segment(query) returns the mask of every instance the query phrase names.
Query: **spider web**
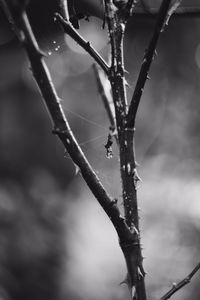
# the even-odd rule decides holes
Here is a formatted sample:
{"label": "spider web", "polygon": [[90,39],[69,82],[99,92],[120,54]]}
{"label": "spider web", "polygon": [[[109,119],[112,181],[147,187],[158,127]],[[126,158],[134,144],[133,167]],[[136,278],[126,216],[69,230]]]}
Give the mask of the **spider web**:
{"label": "spider web", "polygon": [[[77,120],[81,120],[89,126],[92,125],[93,128],[92,133],[92,137],[88,139],[79,142],[79,145],[83,150],[85,154],[89,153],[88,157],[96,173],[100,179],[103,183],[105,187],[114,197],[121,198],[121,194],[119,180],[119,176],[118,167],[119,163],[118,159],[117,146],[114,145],[114,156],[111,160],[106,158],[106,153],[105,144],[107,140],[109,132],[109,125],[105,126],[89,118],[70,109],[65,106],[64,110],[70,115],[74,116]],[[101,134],[97,134],[95,129],[99,130],[99,129],[103,130]]]}

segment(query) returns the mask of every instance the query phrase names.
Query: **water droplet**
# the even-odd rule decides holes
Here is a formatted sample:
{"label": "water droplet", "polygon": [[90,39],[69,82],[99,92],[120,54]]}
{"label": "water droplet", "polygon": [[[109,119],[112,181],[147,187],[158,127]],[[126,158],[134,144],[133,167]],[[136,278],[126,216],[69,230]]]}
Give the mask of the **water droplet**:
{"label": "water droplet", "polygon": [[59,45],[53,50],[57,51],[61,48],[60,47]]}

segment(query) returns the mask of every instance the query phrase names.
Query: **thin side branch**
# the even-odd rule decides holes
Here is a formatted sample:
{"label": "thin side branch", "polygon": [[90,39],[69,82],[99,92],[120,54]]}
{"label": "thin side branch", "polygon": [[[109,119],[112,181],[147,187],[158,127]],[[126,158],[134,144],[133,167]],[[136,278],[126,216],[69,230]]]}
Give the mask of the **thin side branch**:
{"label": "thin side branch", "polygon": [[135,120],[138,108],[140,102],[144,87],[146,81],[148,77],[148,73],[153,59],[155,54],[155,52],[159,37],[165,23],[171,1],[172,0],[163,0],[159,12],[156,24],[155,25],[154,32],[149,44],[148,48],[145,52],[142,64],[136,84],[133,96],[130,105],[127,118],[127,126],[130,128],[134,128],[135,124]]}
{"label": "thin side branch", "polygon": [[91,55],[91,56],[98,64],[104,71],[108,76],[109,71],[109,67],[105,61],[101,56],[93,47],[90,43],[91,42],[86,41],[74,28],[69,20],[63,18],[59,13],[55,13],[55,17],[56,19],[62,27],[65,33],[67,34],[73,39],[87,52]]}
{"label": "thin side branch", "polygon": [[193,277],[200,269],[200,263],[198,263],[198,264],[187,277],[182,280],[177,284],[173,284],[173,286],[164,296],[159,299],[161,300],[166,300],[168,299],[179,290],[185,286],[186,285],[190,283]]}
{"label": "thin side branch", "polygon": [[108,97],[106,91],[105,87],[105,83],[102,80],[101,70],[98,68],[96,64],[94,64],[93,67],[95,75],[95,76],[97,83],[98,90],[101,97],[106,111],[110,122],[110,126],[113,132],[116,128],[116,125],[114,111],[112,107],[114,105]]}

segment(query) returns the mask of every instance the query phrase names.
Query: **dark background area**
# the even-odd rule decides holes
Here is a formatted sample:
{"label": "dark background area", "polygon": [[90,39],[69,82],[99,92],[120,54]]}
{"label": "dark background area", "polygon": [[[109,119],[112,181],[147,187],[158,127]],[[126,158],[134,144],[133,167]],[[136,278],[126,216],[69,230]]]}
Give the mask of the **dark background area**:
{"label": "dark background area", "polygon": [[[1,9],[0,12],[0,298],[14,300],[97,299],[129,299],[126,287],[118,286],[126,272],[123,259],[118,246],[115,232],[83,182],[81,176],[77,175],[73,164],[56,137],[51,134],[52,125],[30,71],[26,56],[20,44],[14,36]],[[200,206],[199,201],[200,189],[199,185],[200,171],[200,137],[199,133],[200,117],[199,93],[200,89],[200,18],[177,17],[171,19],[168,27],[162,35],[157,50],[159,55],[155,58],[150,74],[151,80],[147,82],[137,118],[136,145],[137,161],[141,165],[138,169],[143,181],[138,191],[141,210],[142,241],[144,245],[145,263],[149,299],[158,299],[172,284],[187,275],[199,260],[200,237]],[[47,53],[47,61],[68,119],[77,138],[95,170],[111,195],[121,200],[117,150],[114,145],[114,157],[110,160],[106,159],[104,146],[107,137],[109,124],[97,91],[96,83],[91,66],[92,61],[87,54],[78,52],[77,48],[63,33],[61,29],[53,20],[54,13],[58,8],[57,1],[43,1],[35,0],[30,2],[28,12],[32,26],[42,50]],[[140,18],[133,15],[128,24],[125,39],[125,66],[127,70],[127,80],[130,86],[127,91],[130,100],[146,46],[150,38],[155,21],[154,17]],[[107,60],[109,47],[107,43],[106,31],[101,29],[103,12],[100,1],[75,1],[77,11],[91,15],[90,23],[82,19],[80,32],[84,35],[92,28],[90,34],[91,40]],[[175,295],[173,299],[199,299],[199,274],[190,285]],[[160,1],[147,1],[148,5],[157,7]],[[190,1],[191,6],[199,5],[197,1]],[[188,1],[183,1],[183,5],[188,5]]]}

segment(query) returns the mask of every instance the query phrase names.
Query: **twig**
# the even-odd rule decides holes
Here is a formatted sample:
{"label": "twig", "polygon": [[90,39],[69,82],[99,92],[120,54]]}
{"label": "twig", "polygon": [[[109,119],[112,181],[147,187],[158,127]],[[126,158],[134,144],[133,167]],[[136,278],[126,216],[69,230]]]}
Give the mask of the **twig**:
{"label": "twig", "polygon": [[[114,107],[113,100],[109,99],[106,92],[105,85],[103,82],[101,71],[96,64],[93,64],[93,68],[94,70],[95,76],[97,83],[98,90],[101,97],[106,111],[110,122],[110,126],[113,132],[114,130],[115,132],[116,126],[114,111],[113,112]],[[105,80],[108,80],[106,77]],[[112,108],[113,105],[113,109]]]}
{"label": "twig", "polygon": [[79,168],[84,179],[92,192],[112,222],[118,234],[120,242],[130,244],[135,241],[135,233],[131,232],[127,225],[118,208],[116,201],[112,200],[105,190],[96,174],[89,163],[77,142],[72,132],[64,113],[58,96],[55,89],[48,69],[33,33],[27,16],[25,12],[18,16],[12,15],[12,6],[8,4],[5,0],[0,0],[0,3],[5,13],[10,15],[9,20],[15,23],[14,30],[21,33],[16,35],[23,37],[21,41],[27,53],[31,66],[32,71],[42,95],[45,103],[54,125],[53,133],[59,137],[73,161]]}
{"label": "twig", "polygon": [[154,56],[158,40],[161,32],[163,28],[171,1],[172,0],[163,0],[159,12],[156,24],[155,25],[154,32],[149,44],[148,48],[145,52],[142,64],[136,84],[133,96],[130,105],[127,118],[127,127],[132,128],[134,128],[135,124],[135,120],[138,108],[143,91],[145,83],[148,77],[148,73]]}
{"label": "twig", "polygon": [[109,71],[109,67],[105,61],[100,55],[93,47],[90,43],[91,42],[86,41],[74,28],[70,22],[69,20],[65,20],[59,13],[55,13],[55,17],[56,19],[60,24],[64,30],[66,34],[67,34],[73,39],[87,52],[88,52],[101,67],[108,76]]}
{"label": "twig", "polygon": [[182,280],[177,284],[173,284],[173,286],[165,295],[160,298],[160,300],[166,300],[170,298],[171,296],[183,287],[188,284],[189,284],[193,276],[199,271],[200,267],[200,263],[198,263],[198,264],[187,277]]}

